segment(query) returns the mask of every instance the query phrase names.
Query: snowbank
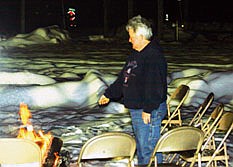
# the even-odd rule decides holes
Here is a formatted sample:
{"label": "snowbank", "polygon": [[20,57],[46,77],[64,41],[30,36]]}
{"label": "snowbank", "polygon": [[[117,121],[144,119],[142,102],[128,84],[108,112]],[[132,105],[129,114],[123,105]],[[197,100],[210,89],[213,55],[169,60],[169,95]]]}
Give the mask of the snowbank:
{"label": "snowbank", "polygon": [[[53,81],[46,77],[20,72],[17,80],[14,76],[14,73],[6,75],[12,77],[3,77],[1,82],[4,84],[0,86],[0,98],[1,98],[0,107],[15,105],[24,102],[30,105],[31,108],[43,108],[59,106],[74,106],[83,107],[95,104],[102,93],[103,93],[107,83],[111,83],[116,78],[112,78],[112,81],[108,81],[108,79],[99,72],[94,70],[90,70],[81,81],[66,82],[58,83],[53,83]],[[215,94],[215,101],[224,103],[233,106],[233,89],[232,91],[233,79],[233,71],[219,72],[213,72],[205,70],[191,69],[180,71],[181,72],[175,72],[171,74],[171,81],[168,86],[169,86],[168,91],[170,95],[179,85],[184,84],[190,86],[190,92],[184,104],[187,106],[199,106],[211,91]],[[112,112],[123,112],[123,107],[118,103],[113,103],[108,106],[108,110]],[[16,81],[23,79],[26,83],[35,84],[41,84],[39,85],[31,85],[23,86]],[[27,82],[27,77],[34,78],[31,82]],[[6,74],[0,72],[0,76]],[[11,83],[11,85],[7,85],[3,83]],[[12,78],[12,82],[8,81]],[[16,85],[12,85],[14,81]]]}
{"label": "snowbank", "polygon": [[232,77],[233,79],[233,71],[215,72],[206,70],[196,69],[187,69],[189,70],[185,70],[177,72],[172,73],[170,77],[171,82],[169,84],[170,89],[169,90],[170,93],[174,91],[175,88],[182,84],[188,85],[190,88],[190,92],[184,104],[187,105],[198,106],[204,101],[205,97],[207,97],[210,92],[213,92],[215,96],[215,101],[224,103],[233,106],[233,91],[232,87],[233,83]]}
{"label": "snowbank", "polygon": [[58,26],[54,25],[52,26],[51,26],[43,28],[39,28],[35,30],[30,33],[26,34],[18,34],[15,36],[3,41],[0,41],[0,46],[7,47],[25,47],[29,45],[42,44],[56,44],[69,40],[70,38],[68,31],[60,29]]}
{"label": "snowbank", "polygon": [[22,85],[46,85],[55,83],[56,81],[53,79],[44,75],[41,75],[28,72],[0,72],[0,79],[1,77],[0,84],[3,85]]}

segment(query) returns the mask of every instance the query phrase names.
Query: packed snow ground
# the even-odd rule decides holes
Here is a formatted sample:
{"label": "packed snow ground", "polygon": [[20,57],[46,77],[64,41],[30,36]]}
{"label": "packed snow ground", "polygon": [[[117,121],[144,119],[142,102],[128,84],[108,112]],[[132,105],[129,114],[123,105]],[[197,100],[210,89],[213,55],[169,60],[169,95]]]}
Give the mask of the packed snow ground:
{"label": "packed snow ground", "polygon": [[[50,131],[53,135],[62,139],[64,143],[62,148],[70,152],[72,161],[75,165],[80,150],[85,141],[94,136],[101,133],[111,131],[123,131],[132,134],[131,120],[126,109],[120,103],[112,103],[105,107],[99,107],[96,103],[103,90],[113,81],[124,63],[126,57],[129,52],[130,46],[125,40],[109,40],[91,41],[87,38],[76,38],[71,40],[66,33],[58,31],[57,27],[51,27],[49,28],[36,30],[30,34],[18,35],[0,43],[1,48],[0,51],[0,116],[1,120],[0,125],[0,137],[16,137],[20,123],[18,113],[19,105],[21,101],[27,104],[32,113],[32,121],[35,129],[42,129],[46,132]],[[225,111],[233,112],[233,44],[227,43],[203,40],[205,41],[185,42],[161,42],[168,62],[168,72],[169,94],[173,92],[180,84],[185,84],[189,86],[191,90],[182,110],[183,119],[192,117],[195,112],[197,107],[201,104],[206,96],[212,91],[215,95],[215,99],[210,110],[220,102],[224,103]],[[230,147],[230,155],[232,160],[233,155],[232,134],[228,143]],[[125,161],[111,164],[117,166],[125,165]],[[98,166],[99,162],[95,162],[90,166]],[[54,34],[54,28],[58,34]]]}

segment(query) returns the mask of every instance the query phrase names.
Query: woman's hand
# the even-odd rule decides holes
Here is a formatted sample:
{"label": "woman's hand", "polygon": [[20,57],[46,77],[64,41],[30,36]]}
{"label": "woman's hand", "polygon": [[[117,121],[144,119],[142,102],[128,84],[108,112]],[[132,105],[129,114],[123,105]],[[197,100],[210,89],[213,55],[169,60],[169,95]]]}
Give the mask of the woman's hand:
{"label": "woman's hand", "polygon": [[105,105],[109,103],[110,101],[110,99],[103,95],[102,95],[99,100],[98,103],[100,105]]}

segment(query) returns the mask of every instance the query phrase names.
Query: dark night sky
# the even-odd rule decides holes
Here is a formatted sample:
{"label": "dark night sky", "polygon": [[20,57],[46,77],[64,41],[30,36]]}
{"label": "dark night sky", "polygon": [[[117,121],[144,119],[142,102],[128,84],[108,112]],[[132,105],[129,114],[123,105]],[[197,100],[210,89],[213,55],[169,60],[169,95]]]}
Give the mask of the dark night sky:
{"label": "dark night sky", "polygon": [[[47,26],[56,24],[60,26],[62,25],[62,15],[61,0],[26,0],[26,30],[29,31],[39,27]],[[233,22],[233,14],[232,9],[231,0],[218,1],[206,0],[189,0],[189,9],[188,20],[191,22],[215,22]],[[68,7],[72,7],[76,9],[77,17],[77,23],[80,28],[103,27],[103,0],[64,0],[66,12]],[[0,31],[20,31],[20,0],[0,0]],[[127,21],[127,0],[110,0],[109,19],[109,27],[117,27],[126,23]],[[134,15],[140,14],[145,17],[149,18],[153,20],[156,18],[156,0],[134,0]],[[183,13],[184,7],[182,2],[181,4],[181,14],[178,10],[177,0],[164,0],[164,5],[165,13],[169,13],[169,16],[174,19],[177,15],[181,19],[180,13],[183,17]]]}

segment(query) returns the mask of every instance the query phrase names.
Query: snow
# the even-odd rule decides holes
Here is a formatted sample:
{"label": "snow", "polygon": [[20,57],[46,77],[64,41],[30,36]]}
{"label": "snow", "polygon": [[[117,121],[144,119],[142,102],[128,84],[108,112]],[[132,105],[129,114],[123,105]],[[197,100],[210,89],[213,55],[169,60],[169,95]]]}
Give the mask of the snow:
{"label": "snow", "polygon": [[51,26],[43,28],[39,28],[35,30],[30,33],[26,34],[18,34],[15,36],[3,41],[1,41],[1,46],[10,47],[16,47],[14,46],[21,47],[25,47],[29,45],[38,44],[54,43],[55,44],[60,42],[63,41],[69,40],[70,38],[67,31],[60,29],[58,26],[54,25],[55,26]]}
{"label": "snow", "polygon": [[[72,39],[66,31],[60,29],[56,26],[50,26],[52,27],[40,28],[28,34],[19,34],[6,40],[0,42],[0,116],[1,120],[0,125],[0,137],[15,137],[18,131],[19,125],[18,114],[19,104],[22,102],[27,103],[33,115],[33,123],[36,129],[42,129],[45,131],[51,131],[53,135],[62,139],[64,143],[63,147],[69,151],[73,162],[76,160],[81,147],[87,139],[103,132],[110,131],[124,131],[132,134],[130,118],[127,111],[122,104],[112,102],[107,106],[101,107],[96,104],[98,99],[108,85],[115,80],[117,74],[124,63],[125,58],[129,52],[130,45],[126,41],[116,40],[97,40],[96,35],[91,36],[92,41],[85,39]],[[216,41],[209,41],[205,40],[197,42],[167,42],[161,41],[168,63],[168,91],[170,95],[180,84],[187,84],[190,88],[190,93],[183,106],[184,112],[191,113],[201,104],[206,96],[212,91],[215,96],[213,107],[220,102],[224,103],[225,111],[233,111],[233,91],[232,87],[233,83],[233,45],[230,43],[219,43]]]}
{"label": "snow", "polygon": [[177,87],[182,84],[188,85],[191,89],[188,98],[185,102],[186,105],[192,105],[197,107],[198,106],[203,102],[204,98],[208,96],[209,93],[213,92],[215,95],[215,99],[219,102],[230,104],[231,106],[233,105],[232,101],[233,97],[233,90],[231,89],[233,82],[232,77],[233,79],[233,72],[231,71],[217,72],[206,71],[200,70],[198,74],[198,69],[189,69],[191,70],[187,70],[175,73],[172,74],[173,77],[171,79],[170,85]]}
{"label": "snow", "polygon": [[56,82],[55,80],[44,75],[42,75],[31,73],[27,71],[25,72],[0,72],[0,77],[1,79],[0,84],[4,84],[8,85],[12,84],[13,85],[18,84],[23,85],[27,85],[34,84],[43,85],[52,84]]}

